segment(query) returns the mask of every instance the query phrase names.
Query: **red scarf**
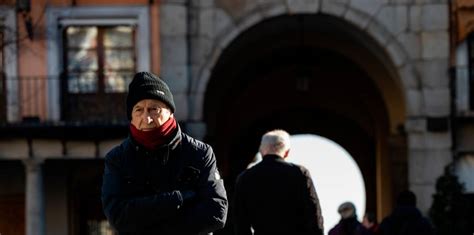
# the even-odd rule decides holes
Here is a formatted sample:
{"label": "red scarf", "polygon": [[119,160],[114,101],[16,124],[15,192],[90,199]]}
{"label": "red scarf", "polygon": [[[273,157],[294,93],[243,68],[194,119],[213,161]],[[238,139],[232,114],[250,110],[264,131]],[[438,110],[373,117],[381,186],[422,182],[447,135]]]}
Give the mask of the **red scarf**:
{"label": "red scarf", "polygon": [[166,143],[169,138],[177,127],[176,121],[174,117],[170,117],[170,119],[168,120],[159,127],[149,131],[143,131],[139,130],[132,124],[130,124],[130,132],[133,139],[143,146],[149,150],[153,150],[162,145]]}

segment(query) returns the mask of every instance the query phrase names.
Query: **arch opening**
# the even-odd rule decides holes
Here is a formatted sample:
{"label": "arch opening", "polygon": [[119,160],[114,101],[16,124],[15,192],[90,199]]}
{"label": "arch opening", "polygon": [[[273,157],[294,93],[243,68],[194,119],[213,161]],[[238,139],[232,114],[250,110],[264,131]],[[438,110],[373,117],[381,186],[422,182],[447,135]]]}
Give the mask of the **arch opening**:
{"label": "arch opening", "polygon": [[346,150],[336,143],[326,138],[320,136],[308,134],[291,135],[291,149],[288,161],[304,166],[309,170],[317,191],[324,217],[324,226],[326,234],[332,228],[339,222],[340,216],[337,212],[338,206],[345,202],[350,201],[355,205],[358,218],[361,222],[365,212],[366,204],[366,194],[365,185],[361,170],[354,159]]}
{"label": "arch opening", "polygon": [[[325,234],[339,222],[340,216],[337,211],[339,206],[346,201],[355,204],[358,221],[362,221],[364,215],[366,210],[366,193],[364,180],[360,169],[357,163],[354,159],[342,146],[331,140],[321,136],[310,134],[299,134],[290,136],[291,146],[290,153],[286,161],[303,166],[310,172],[318,197],[324,219]],[[247,169],[259,163],[262,159],[261,153],[257,153],[251,163],[247,165]]]}
{"label": "arch opening", "polygon": [[[389,212],[392,202],[391,197],[392,183],[390,160],[391,142],[392,135],[399,135],[396,128],[405,119],[403,95],[399,82],[391,69],[387,67],[391,60],[380,55],[384,52],[373,53],[374,45],[369,49],[366,45],[371,39],[346,22],[328,15],[286,15],[265,20],[243,32],[223,51],[212,71],[205,93],[203,113],[207,129],[206,141],[212,144],[219,159],[218,163],[231,194],[236,175],[245,169],[257,150],[261,135],[266,131],[277,128],[285,129],[291,134],[299,134],[312,133],[332,140],[347,150],[360,167],[366,189],[367,210],[374,211],[379,218]],[[399,177],[394,184],[405,186],[407,180]],[[404,170],[407,166],[400,166]]]}

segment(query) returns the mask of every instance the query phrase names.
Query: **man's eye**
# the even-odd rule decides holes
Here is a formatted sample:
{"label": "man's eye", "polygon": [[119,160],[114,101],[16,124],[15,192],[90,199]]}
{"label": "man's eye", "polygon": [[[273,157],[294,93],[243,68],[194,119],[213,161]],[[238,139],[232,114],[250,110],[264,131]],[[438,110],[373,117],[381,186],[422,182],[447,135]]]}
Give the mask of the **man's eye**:
{"label": "man's eye", "polygon": [[160,110],[160,108],[156,107],[155,108],[151,108],[150,111],[151,112],[159,112]]}

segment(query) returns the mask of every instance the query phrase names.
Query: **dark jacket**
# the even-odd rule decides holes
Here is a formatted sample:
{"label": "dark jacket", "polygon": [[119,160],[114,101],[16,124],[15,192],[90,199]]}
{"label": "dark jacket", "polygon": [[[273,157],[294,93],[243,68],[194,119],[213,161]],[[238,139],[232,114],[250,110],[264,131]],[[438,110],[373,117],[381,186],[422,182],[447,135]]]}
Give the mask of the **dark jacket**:
{"label": "dark jacket", "polygon": [[372,235],[373,233],[364,227],[357,219],[357,217],[353,217],[351,218],[341,219],[338,224],[329,231],[328,235]]}
{"label": "dark jacket", "polygon": [[397,206],[392,213],[388,217],[384,218],[379,227],[379,234],[384,235],[433,235],[434,233],[433,229],[429,221],[421,215],[421,213],[416,207],[412,206]]}
{"label": "dark jacket", "polygon": [[252,234],[251,229],[252,227],[255,235],[293,234],[304,235],[308,234],[317,235],[322,234],[323,230],[323,221],[318,198],[308,170],[301,166],[286,162],[281,157],[274,155],[266,155],[260,163],[245,171],[239,175],[236,183],[233,209],[234,227],[236,235],[245,235]]}
{"label": "dark jacket", "polygon": [[[181,132],[178,126],[176,133],[169,143],[154,151],[149,151],[138,145],[130,136],[106,155],[102,189],[102,200],[104,212],[113,228],[117,230],[120,235],[131,234],[206,234],[223,227],[225,223],[227,214],[227,199],[225,190],[217,169],[215,156],[211,147]],[[197,194],[192,201],[183,201],[184,191],[192,191]]]}

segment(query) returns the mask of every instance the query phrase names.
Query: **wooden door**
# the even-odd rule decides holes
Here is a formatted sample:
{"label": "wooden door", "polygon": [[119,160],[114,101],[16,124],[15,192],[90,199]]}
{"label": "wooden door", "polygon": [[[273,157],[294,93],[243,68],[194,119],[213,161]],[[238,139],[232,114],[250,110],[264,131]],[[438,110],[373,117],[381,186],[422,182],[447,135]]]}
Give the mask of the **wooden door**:
{"label": "wooden door", "polygon": [[15,196],[0,196],[0,235],[25,235],[25,210],[24,195],[17,195]]}

